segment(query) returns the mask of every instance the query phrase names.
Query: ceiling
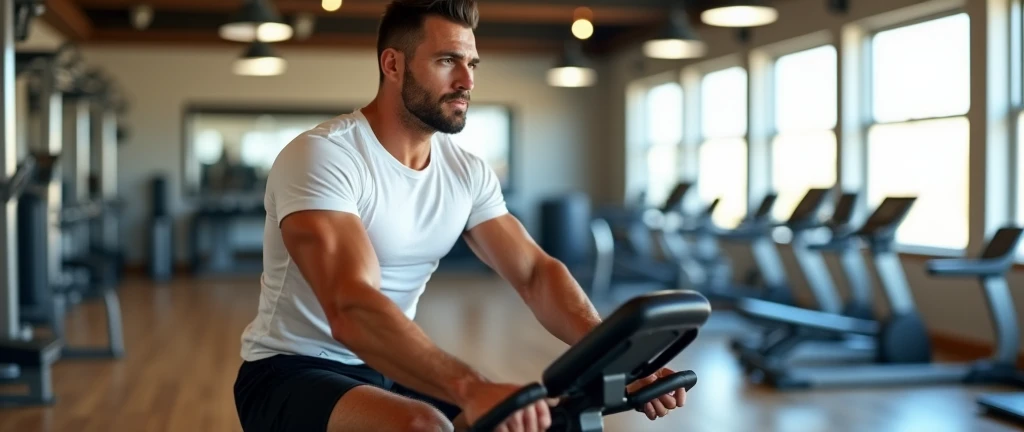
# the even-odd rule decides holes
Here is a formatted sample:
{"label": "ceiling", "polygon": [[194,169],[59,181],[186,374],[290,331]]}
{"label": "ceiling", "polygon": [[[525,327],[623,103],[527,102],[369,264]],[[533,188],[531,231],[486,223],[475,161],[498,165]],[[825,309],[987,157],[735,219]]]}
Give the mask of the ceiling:
{"label": "ceiling", "polygon": [[[655,30],[666,18],[670,5],[683,0],[478,0],[481,22],[476,32],[478,48],[487,51],[552,52],[558,50],[571,35],[570,27],[577,7],[586,6],[593,12],[594,35],[585,42],[584,50],[594,54],[608,53],[637,42]],[[170,44],[203,45],[230,44],[218,36],[218,27],[240,8],[243,0],[46,0],[47,9],[42,19],[63,33],[70,40],[79,44]],[[331,47],[374,47],[377,22],[389,0],[345,0],[338,11],[328,12],[321,7],[321,0],[272,0],[285,21],[294,24],[298,16],[306,15],[314,18],[314,29],[311,35],[279,43],[286,46]],[[154,11],[150,25],[142,31],[132,27],[132,10],[144,2]],[[685,2],[697,4],[708,0]]]}

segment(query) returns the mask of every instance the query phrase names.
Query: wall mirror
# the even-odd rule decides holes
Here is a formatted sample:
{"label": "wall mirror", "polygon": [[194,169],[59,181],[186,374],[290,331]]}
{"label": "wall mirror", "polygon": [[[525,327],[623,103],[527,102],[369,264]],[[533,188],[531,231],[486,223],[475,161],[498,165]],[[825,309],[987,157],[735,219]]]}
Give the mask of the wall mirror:
{"label": "wall mirror", "polygon": [[[354,108],[346,107],[324,108],[262,108],[201,105],[186,106],[184,117],[185,156],[184,177],[184,192],[186,196],[203,204],[214,206],[233,205],[261,205],[268,173],[278,153],[298,134],[340,114],[351,112]],[[462,132],[453,136],[454,142],[482,158],[495,170],[503,189],[507,192],[511,189],[511,178],[514,122],[512,108],[502,104],[474,103],[470,109],[466,127]]]}

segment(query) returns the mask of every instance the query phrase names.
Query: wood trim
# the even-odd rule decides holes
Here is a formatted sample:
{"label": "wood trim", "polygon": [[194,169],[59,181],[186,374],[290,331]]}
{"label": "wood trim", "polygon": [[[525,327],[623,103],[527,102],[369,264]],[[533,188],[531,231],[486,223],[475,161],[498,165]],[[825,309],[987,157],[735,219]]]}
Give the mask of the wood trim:
{"label": "wood trim", "polygon": [[[567,26],[572,23],[573,14],[577,7],[573,5],[545,4],[541,3],[529,4],[508,1],[499,3],[481,2],[478,6],[481,22],[494,22],[563,23]],[[346,1],[339,10],[332,12],[325,11],[318,1],[302,0],[277,0],[276,5],[281,14],[310,13],[320,16],[349,17],[378,19],[384,11],[388,1],[372,0]],[[592,6],[594,24],[619,25],[638,25],[652,23],[664,19],[665,11],[661,8],[622,6]],[[157,0],[150,3],[158,15],[162,11],[229,13],[239,8],[240,1],[178,0]],[[129,9],[137,4],[137,0],[84,0],[79,3],[84,8],[110,9]]]}
{"label": "wood trim", "polygon": [[[216,33],[204,31],[145,31],[110,29],[96,29],[91,38],[81,45],[144,45],[148,46],[159,45],[178,45],[192,47],[200,46],[217,47],[237,47],[240,52],[244,49],[244,44],[223,40]],[[310,48],[329,49],[352,48],[376,48],[376,35],[352,34],[354,35],[315,35],[303,41],[294,40],[282,42],[275,45],[291,48]],[[553,54],[562,46],[556,41],[515,39],[511,38],[479,38],[477,42],[478,51]]]}
{"label": "wood trim", "polygon": [[[969,361],[984,358],[992,355],[994,351],[994,347],[989,343],[953,335],[935,332],[930,335],[933,351],[944,356],[950,356],[952,361]],[[1017,367],[1024,369],[1024,353],[1019,353],[1017,359]]]}
{"label": "wood trim", "polygon": [[89,39],[93,31],[93,24],[80,7],[71,0],[47,0],[45,6],[45,11],[42,17],[44,21],[72,41],[80,41]]}

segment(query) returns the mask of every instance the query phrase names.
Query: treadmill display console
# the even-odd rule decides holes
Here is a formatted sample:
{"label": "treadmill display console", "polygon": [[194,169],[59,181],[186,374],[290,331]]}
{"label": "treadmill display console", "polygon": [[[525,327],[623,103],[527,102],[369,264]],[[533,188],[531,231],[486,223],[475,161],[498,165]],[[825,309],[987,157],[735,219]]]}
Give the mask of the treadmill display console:
{"label": "treadmill display console", "polygon": [[998,230],[989,242],[982,255],[981,259],[993,259],[1002,257],[1013,252],[1018,247],[1023,229],[1014,227],[1005,227]]}
{"label": "treadmill display console", "polygon": [[864,235],[875,235],[880,234],[880,231],[893,227],[905,217],[916,200],[916,197],[887,197],[878,207],[861,228],[860,233]]}

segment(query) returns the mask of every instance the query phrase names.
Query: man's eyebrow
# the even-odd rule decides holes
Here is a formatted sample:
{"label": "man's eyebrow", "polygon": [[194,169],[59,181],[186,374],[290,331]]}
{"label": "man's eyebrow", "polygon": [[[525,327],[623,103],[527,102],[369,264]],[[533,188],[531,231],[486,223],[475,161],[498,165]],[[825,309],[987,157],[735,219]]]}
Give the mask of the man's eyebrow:
{"label": "man's eyebrow", "polygon": [[[453,51],[442,51],[437,54],[437,57],[450,57],[455,58],[461,60],[465,59],[467,56],[461,53]],[[482,61],[477,57],[473,57],[470,61],[471,64],[478,64]]]}

